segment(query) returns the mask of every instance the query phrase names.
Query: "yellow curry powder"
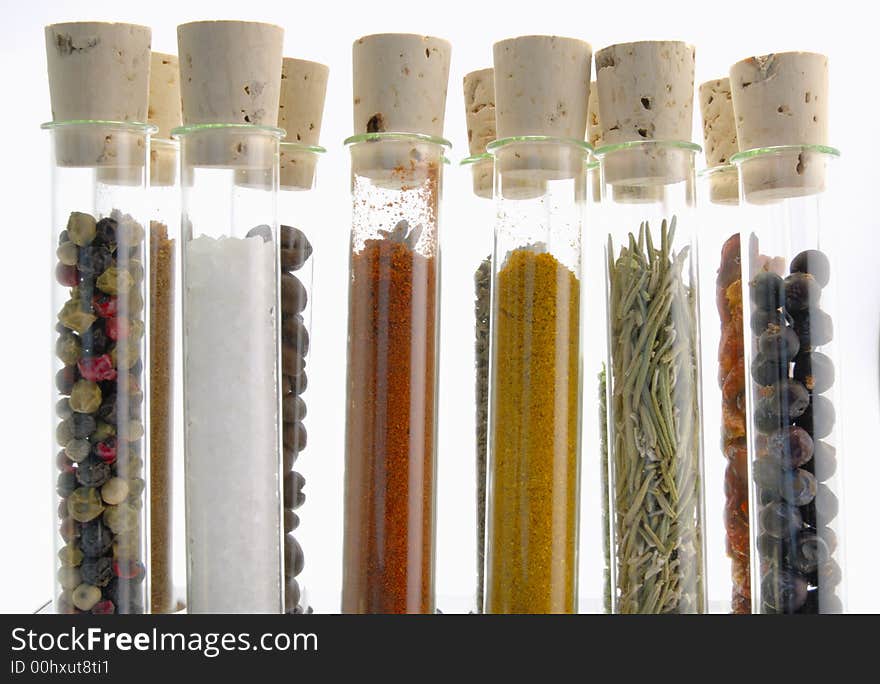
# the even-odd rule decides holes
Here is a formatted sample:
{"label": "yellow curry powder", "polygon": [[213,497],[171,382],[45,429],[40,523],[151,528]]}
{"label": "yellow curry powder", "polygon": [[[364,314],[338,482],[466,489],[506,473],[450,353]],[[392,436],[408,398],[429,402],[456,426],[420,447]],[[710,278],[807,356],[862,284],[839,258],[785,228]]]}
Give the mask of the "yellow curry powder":
{"label": "yellow curry powder", "polygon": [[521,249],[510,253],[496,278],[492,399],[492,439],[490,459],[490,486],[487,595],[486,608],[489,613],[566,613],[575,611],[579,427],[579,283],[574,273],[550,254]]}

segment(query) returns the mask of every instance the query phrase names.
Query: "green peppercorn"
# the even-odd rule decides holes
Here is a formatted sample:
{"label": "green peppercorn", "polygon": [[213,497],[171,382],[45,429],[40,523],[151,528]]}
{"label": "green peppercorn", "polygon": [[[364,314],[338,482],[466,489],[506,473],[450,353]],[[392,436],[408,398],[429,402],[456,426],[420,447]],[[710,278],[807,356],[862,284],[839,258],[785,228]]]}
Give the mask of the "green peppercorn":
{"label": "green peppercorn", "polygon": [[123,425],[120,431],[123,437],[129,442],[135,442],[139,440],[144,436],[145,432],[144,426],[142,422],[137,420],[130,420],[127,424]]}
{"label": "green peppercorn", "polygon": [[72,567],[62,566],[57,573],[57,579],[60,585],[64,590],[69,591],[73,589],[81,583],[81,574],[78,567]]}
{"label": "green peppercorn", "polygon": [[89,312],[81,310],[80,302],[75,299],[69,299],[63,306],[57,317],[60,323],[67,328],[79,333],[84,333],[97,320],[97,316]]}
{"label": "green peppercorn", "polygon": [[64,242],[56,249],[56,255],[61,263],[68,266],[76,266],[78,259],[78,248],[76,244],[72,242]]}
{"label": "green peppercorn", "polygon": [[101,405],[102,397],[100,388],[96,383],[86,380],[79,380],[73,386],[69,400],[70,406],[74,412],[81,413],[95,413]]}
{"label": "green peppercorn", "polygon": [[124,560],[137,560],[140,556],[140,539],[136,529],[132,531],[116,535],[113,544],[113,554],[114,558]]}
{"label": "green peppercorn", "polygon": [[61,421],[56,428],[56,440],[59,446],[65,447],[70,441],[74,439],[73,432],[73,424],[71,418],[68,418]]}
{"label": "green peppercorn", "polygon": [[70,460],[74,462],[79,463],[83,461],[88,457],[91,450],[91,443],[85,439],[73,439],[66,444],[64,449],[65,453]]}
{"label": "green peppercorn", "polygon": [[70,406],[68,398],[64,397],[59,400],[56,404],[56,414],[59,418],[63,419],[68,418],[72,415],[73,411]]}
{"label": "green peppercorn", "polygon": [[116,231],[117,242],[122,248],[129,249],[135,247],[144,239],[145,233],[143,227],[130,216],[126,215],[119,219]]}
{"label": "green peppercorn", "polygon": [[73,518],[79,522],[87,522],[96,518],[104,512],[104,505],[99,494],[97,489],[93,487],[79,487],[69,497],[67,503],[68,511]]}
{"label": "green peppercorn", "polygon": [[145,481],[141,478],[135,478],[129,479],[128,484],[129,498],[130,500],[139,498],[145,489]]}
{"label": "green peppercorn", "polygon": [[74,544],[66,544],[58,553],[58,557],[62,566],[65,567],[74,567],[80,565],[84,556],[83,552]]}
{"label": "green peppercorn", "polygon": [[78,362],[82,353],[81,344],[79,338],[73,334],[68,332],[60,335],[56,343],[56,355],[65,365],[72,366]]}
{"label": "green peppercorn", "polygon": [[127,292],[131,287],[134,281],[131,275],[127,270],[113,266],[106,269],[97,279],[96,284],[99,289],[104,292],[111,295],[116,295]]}
{"label": "green peppercorn", "polygon": [[79,246],[84,246],[90,244],[93,240],[96,234],[96,221],[94,217],[89,214],[80,212],[72,212],[68,220],[67,231],[71,241]]}
{"label": "green peppercorn", "polygon": [[95,430],[89,438],[89,441],[94,444],[104,441],[108,438],[116,434],[115,428],[109,423],[102,421],[98,421]]}
{"label": "green peppercorn", "polygon": [[113,477],[104,484],[101,489],[101,495],[104,502],[110,505],[118,505],[125,501],[129,493],[129,486],[125,479],[117,477]]}
{"label": "green peppercorn", "polygon": [[130,320],[129,327],[129,340],[132,342],[137,342],[144,336],[145,328],[143,321],[138,319]]}
{"label": "green peppercorn", "polygon": [[139,289],[133,289],[130,293],[128,298],[129,302],[129,315],[134,316],[141,313],[144,307],[144,301]]}
{"label": "green peppercorn", "polygon": [[140,358],[140,354],[139,345],[126,343],[121,343],[116,345],[110,353],[111,361],[116,368],[126,370],[132,368]]}
{"label": "green peppercorn", "polygon": [[71,599],[73,603],[79,610],[86,611],[90,610],[100,601],[102,593],[100,589],[93,585],[82,583],[75,588],[71,593]]}
{"label": "green peppercorn", "polygon": [[108,506],[104,512],[103,517],[103,522],[112,530],[114,534],[119,534],[132,531],[138,526],[139,512],[135,508],[128,504],[124,503],[113,506]]}
{"label": "green peppercorn", "polygon": [[133,258],[128,261],[128,270],[133,279],[134,283],[138,283],[142,281],[144,276],[144,266],[140,259]]}

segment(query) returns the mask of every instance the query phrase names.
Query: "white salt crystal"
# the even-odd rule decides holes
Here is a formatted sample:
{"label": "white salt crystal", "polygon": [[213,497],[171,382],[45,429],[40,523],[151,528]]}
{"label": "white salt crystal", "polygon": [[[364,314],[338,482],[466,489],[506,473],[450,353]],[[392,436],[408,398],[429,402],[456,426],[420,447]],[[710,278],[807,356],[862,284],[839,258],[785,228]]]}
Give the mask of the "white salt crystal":
{"label": "white salt crystal", "polygon": [[188,611],[195,613],[276,613],[282,611],[280,465],[278,421],[275,245],[258,238],[215,238],[200,236],[186,243],[184,313],[187,543],[188,553]]}

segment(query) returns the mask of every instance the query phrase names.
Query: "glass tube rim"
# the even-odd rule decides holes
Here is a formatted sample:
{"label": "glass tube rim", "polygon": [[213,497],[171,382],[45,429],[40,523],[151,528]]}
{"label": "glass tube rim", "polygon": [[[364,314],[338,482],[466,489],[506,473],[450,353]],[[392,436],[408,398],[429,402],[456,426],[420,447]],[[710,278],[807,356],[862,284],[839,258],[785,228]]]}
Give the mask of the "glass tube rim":
{"label": "glass tube rim", "polygon": [[493,160],[494,157],[491,153],[485,152],[466,157],[459,161],[459,166],[464,166],[473,165]]}
{"label": "glass tube rim", "polygon": [[443,137],[420,133],[406,132],[392,132],[385,132],[363,133],[354,135],[347,138],[343,141],[343,145],[348,147],[363,143],[380,141],[384,140],[399,141],[407,141],[432,144],[448,149],[452,149],[452,143]]}
{"label": "glass tube rim", "polygon": [[772,155],[779,156],[790,153],[797,152],[810,152],[825,155],[830,158],[837,159],[842,155],[839,149],[828,145],[812,144],[797,144],[795,145],[789,145],[767,146],[755,148],[739,152],[731,156],[730,163],[733,165],[739,166],[749,160],[759,158],[765,158]]}
{"label": "glass tube rim", "polygon": [[737,165],[730,162],[725,163],[703,168],[697,172],[697,177],[701,178],[714,176],[719,174],[737,171]]}
{"label": "glass tube rim", "polygon": [[284,129],[272,126],[242,123],[228,123],[216,122],[214,123],[204,123],[184,125],[172,129],[171,133],[172,139],[179,139],[190,134],[208,131],[221,131],[228,130],[243,133],[251,132],[257,134],[263,134],[273,136],[280,140],[287,134]]}
{"label": "glass tube rim", "polygon": [[314,144],[308,144],[281,140],[280,145],[281,149],[302,153],[323,154],[327,152],[326,148],[320,145]]}
{"label": "glass tube rim", "polygon": [[499,152],[510,145],[528,143],[549,143],[571,145],[580,149],[589,155],[594,152],[593,147],[586,141],[575,138],[544,135],[523,135],[519,136],[510,136],[494,140],[486,145],[487,153],[494,157]]}
{"label": "glass tube rim", "polygon": [[134,133],[139,133],[145,135],[152,135],[158,132],[158,125],[143,122],[127,121],[92,119],[70,119],[72,120],[52,121],[46,122],[40,125],[41,130],[48,130],[52,131],[80,127],[111,128],[125,130]]}
{"label": "glass tube rim", "polygon": [[702,148],[699,144],[683,140],[649,140],[645,139],[605,145],[596,148],[593,153],[598,160],[616,152],[641,148],[660,147],[675,149],[697,153],[701,152]]}

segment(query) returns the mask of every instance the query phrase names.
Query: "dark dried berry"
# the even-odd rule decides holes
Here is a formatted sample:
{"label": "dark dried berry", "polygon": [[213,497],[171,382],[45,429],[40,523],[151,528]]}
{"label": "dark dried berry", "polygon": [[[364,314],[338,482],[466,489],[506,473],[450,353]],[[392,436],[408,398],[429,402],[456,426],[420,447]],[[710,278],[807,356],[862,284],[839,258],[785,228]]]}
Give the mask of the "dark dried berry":
{"label": "dark dried berry", "polygon": [[770,434],[767,440],[767,446],[768,456],[780,466],[787,469],[793,469],[798,468],[813,459],[814,447],[813,440],[803,428],[796,426],[790,426]]}
{"label": "dark dried berry", "polygon": [[759,352],[769,359],[777,360],[782,364],[786,364],[798,354],[800,347],[799,339],[795,331],[789,327],[783,327],[771,323],[766,330],[761,334],[758,340]]}
{"label": "dark dried berry", "polygon": [[820,309],[812,309],[799,313],[793,320],[793,327],[801,342],[801,349],[814,348],[829,343],[833,338],[833,322],[830,315]]}
{"label": "dark dried berry", "polygon": [[74,439],[85,439],[95,431],[96,425],[96,421],[91,415],[82,413],[74,413],[71,417],[71,421]]}
{"label": "dark dried berry", "polygon": [[303,420],[307,412],[307,408],[304,400],[300,397],[288,394],[284,396],[282,404],[282,418],[284,423],[291,423]]}
{"label": "dark dried berry", "polygon": [[91,278],[95,278],[99,276],[108,268],[113,265],[113,257],[107,247],[103,245],[92,244],[81,248],[80,247],[77,265],[80,274]]}
{"label": "dark dried berry", "polygon": [[246,233],[246,237],[250,238],[255,237],[261,237],[265,243],[271,242],[273,236],[271,227],[266,224],[261,224],[251,229]]}
{"label": "dark dried berry", "polygon": [[768,357],[759,352],[752,358],[751,370],[751,374],[754,381],[760,385],[765,386],[771,385],[788,376],[788,368],[787,364],[782,364],[776,359]]}
{"label": "dark dried berry", "polygon": [[297,277],[288,273],[283,273],[281,279],[281,308],[282,312],[285,316],[289,316],[300,313],[305,309],[308,299],[305,287]]}
{"label": "dark dried berry", "polygon": [[91,609],[91,613],[95,615],[102,615],[111,614],[115,613],[115,606],[113,602],[105,599],[105,600],[99,602]]}
{"label": "dark dried berry", "polygon": [[309,345],[309,336],[301,315],[297,314],[292,316],[285,316],[282,321],[282,328],[281,333],[283,343],[298,351],[303,356],[308,353]]}
{"label": "dark dried berry", "polygon": [[793,374],[794,378],[800,381],[810,392],[821,393],[831,388],[835,379],[835,371],[833,363],[827,355],[817,351],[806,351],[796,356]]}
{"label": "dark dried berry", "polygon": [[771,271],[760,271],[753,279],[750,283],[750,292],[751,300],[758,309],[770,311],[778,309],[784,305],[784,286],[783,279],[777,274]]}
{"label": "dark dried berry", "polygon": [[832,446],[823,441],[817,441],[815,444],[813,460],[813,472],[819,482],[823,482],[834,476],[837,468],[836,449]]}
{"label": "dark dried berry", "polygon": [[790,614],[798,610],[806,602],[808,594],[808,582],[803,576],[791,571],[772,568],[761,578],[762,601],[765,609],[770,613]]}
{"label": "dark dried berry", "polygon": [[296,577],[301,573],[304,566],[304,557],[302,549],[300,545],[293,535],[289,534],[285,536],[284,546],[285,574],[286,578]]}
{"label": "dark dried berry", "polygon": [[804,469],[797,469],[793,471],[787,471],[783,480],[782,487],[782,495],[785,501],[795,506],[805,506],[815,499],[817,491],[817,483],[813,474]]}
{"label": "dark dried berry", "polygon": [[790,265],[790,272],[807,273],[811,275],[821,287],[825,287],[828,283],[830,279],[830,263],[828,258],[822,251],[811,249],[802,252],[795,256]]}
{"label": "dark dried berry", "polygon": [[761,529],[768,534],[779,539],[789,538],[801,529],[803,521],[800,509],[784,502],[774,502],[765,506],[760,510],[759,517]]}
{"label": "dark dried berry", "polygon": [[813,308],[817,305],[821,296],[821,287],[812,275],[805,273],[792,273],[785,280],[785,308],[793,314]]}
{"label": "dark dried berry", "polygon": [[289,614],[297,613],[298,606],[301,595],[300,589],[296,579],[291,577],[286,581],[285,596],[285,612]]}
{"label": "dark dried berry", "polygon": [[839,510],[839,500],[835,493],[825,484],[820,484],[817,489],[815,504],[818,526],[824,526],[837,517]]}
{"label": "dark dried berry", "polygon": [[291,471],[284,476],[284,506],[289,509],[295,510],[302,506],[305,501],[306,496],[303,490],[305,485],[305,479],[299,472]]}
{"label": "dark dried berry", "polygon": [[798,534],[795,544],[791,551],[791,565],[801,573],[808,574],[815,572],[821,564],[823,564],[830,558],[831,554],[826,542],[813,531],[805,530]]}
{"label": "dark dried berry", "polygon": [[78,482],[82,485],[88,487],[100,487],[110,479],[111,473],[111,469],[109,464],[94,456],[90,457],[78,465],[76,476]]}
{"label": "dark dried berry", "polygon": [[89,356],[101,356],[109,351],[110,341],[106,334],[104,326],[104,319],[100,319],[81,335],[83,353]]}
{"label": "dark dried berry", "polygon": [[73,387],[77,379],[77,372],[75,366],[65,366],[56,373],[55,379],[56,387],[59,393],[63,395],[70,395]]}
{"label": "dark dried berry", "polygon": [[285,533],[289,533],[295,530],[299,525],[299,517],[293,510],[289,509],[284,509],[284,521]]}
{"label": "dark dried berry", "polygon": [[826,397],[822,395],[813,395],[810,404],[801,416],[795,422],[809,433],[814,440],[823,439],[832,433],[836,419],[836,413],[832,402]]}
{"label": "dark dried berry", "polygon": [[761,390],[761,396],[758,402],[759,406],[765,401],[776,407],[778,415],[783,418],[786,424],[802,415],[810,404],[810,396],[803,384],[796,380],[790,379],[783,379],[771,387]]}
{"label": "dark dried berry", "polygon": [[82,524],[81,528],[79,545],[86,557],[98,557],[104,555],[111,549],[114,535],[110,529],[104,524],[100,518],[98,518],[87,523]]}
{"label": "dark dried berry", "polygon": [[755,460],[752,469],[752,475],[755,482],[762,490],[778,494],[782,485],[783,477],[783,471],[778,462],[772,459],[766,458],[759,458]]}
{"label": "dark dried berry", "polygon": [[59,497],[67,499],[77,487],[76,476],[74,472],[60,472],[57,478],[56,485],[56,491]]}
{"label": "dark dried berry", "polygon": [[58,283],[66,287],[76,287],[79,281],[79,275],[76,267],[75,266],[58,263],[55,270],[55,276]]}
{"label": "dark dried berry", "polygon": [[83,581],[94,586],[103,587],[107,585],[113,578],[112,562],[109,557],[86,558],[81,565],[81,572]]}
{"label": "dark dried berry", "polygon": [[104,245],[111,252],[115,250],[117,238],[116,239],[117,220],[107,217],[98,221],[96,225],[96,234],[94,242]]}
{"label": "dark dried berry", "polygon": [[305,427],[301,422],[295,423],[283,423],[283,446],[288,449],[292,449],[298,452],[305,449],[307,442],[307,433]]}

